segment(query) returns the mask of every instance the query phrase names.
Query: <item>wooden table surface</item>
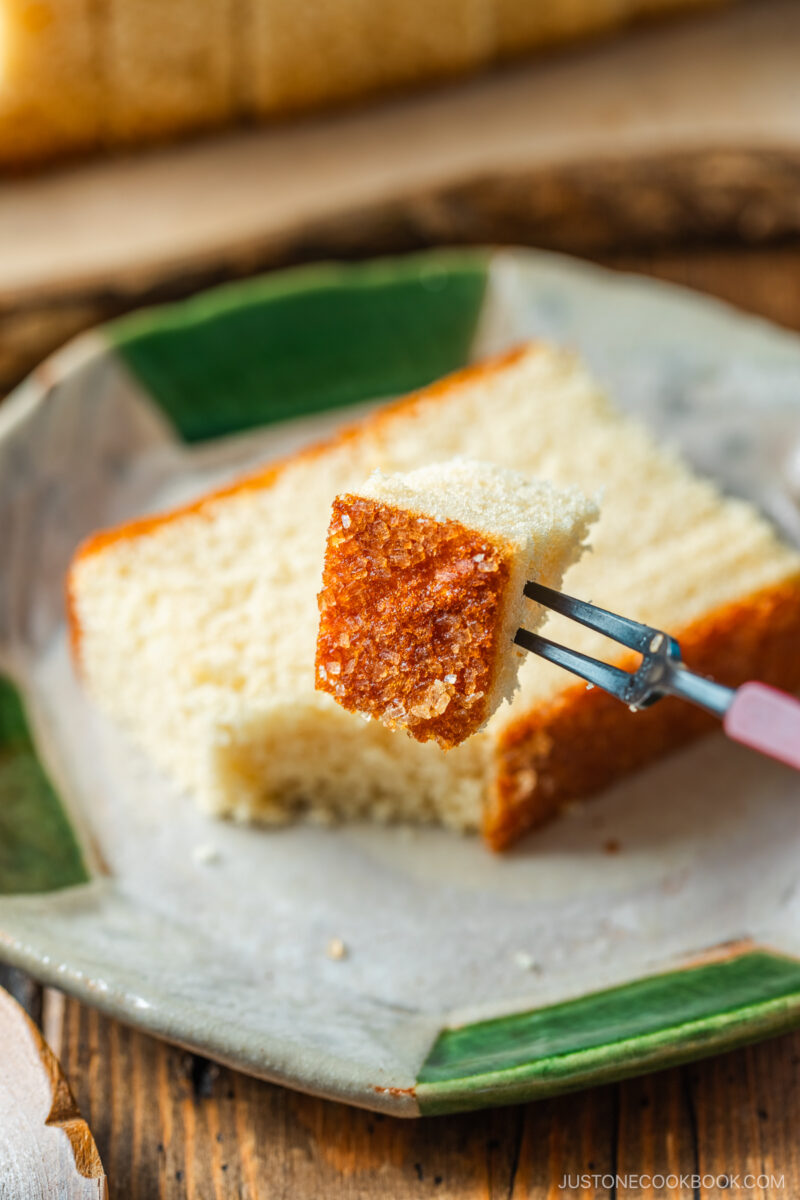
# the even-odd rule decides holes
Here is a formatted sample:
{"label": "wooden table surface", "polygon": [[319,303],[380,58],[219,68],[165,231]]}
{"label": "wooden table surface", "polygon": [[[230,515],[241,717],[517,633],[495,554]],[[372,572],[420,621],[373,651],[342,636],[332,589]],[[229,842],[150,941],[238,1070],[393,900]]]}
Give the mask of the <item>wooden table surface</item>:
{"label": "wooden table surface", "polygon": [[[243,1197],[249,1200],[366,1200],[435,1197],[439,1200],[552,1200],[556,1197],[662,1197],[707,1200],[737,1196],[790,1200],[800,1196],[800,1033],[684,1067],[549,1101],[461,1116],[402,1121],[299,1095],[218,1067],[127,1028],[52,990],[43,991],[17,973],[0,970],[0,979],[35,1017],[61,1063],[94,1136],[108,1176],[112,1200]],[[800,246],[765,251],[709,250],[614,257],[612,265],[643,271],[708,291],[800,331]]]}

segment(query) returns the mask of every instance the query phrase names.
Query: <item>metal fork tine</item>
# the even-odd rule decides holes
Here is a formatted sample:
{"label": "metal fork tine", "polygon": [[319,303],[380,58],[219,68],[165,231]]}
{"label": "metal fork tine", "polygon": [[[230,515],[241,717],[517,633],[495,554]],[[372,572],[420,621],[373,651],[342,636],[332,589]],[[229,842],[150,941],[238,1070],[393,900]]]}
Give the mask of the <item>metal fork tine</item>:
{"label": "metal fork tine", "polygon": [[598,686],[623,700],[627,699],[631,678],[629,673],[619,668],[587,656],[544,638],[520,627],[515,636],[515,642],[524,648],[562,667],[590,683]]}
{"label": "metal fork tine", "polygon": [[526,584],[524,590],[526,597],[586,626],[632,649],[644,654],[650,649],[653,638],[659,635],[660,631],[531,581]]}

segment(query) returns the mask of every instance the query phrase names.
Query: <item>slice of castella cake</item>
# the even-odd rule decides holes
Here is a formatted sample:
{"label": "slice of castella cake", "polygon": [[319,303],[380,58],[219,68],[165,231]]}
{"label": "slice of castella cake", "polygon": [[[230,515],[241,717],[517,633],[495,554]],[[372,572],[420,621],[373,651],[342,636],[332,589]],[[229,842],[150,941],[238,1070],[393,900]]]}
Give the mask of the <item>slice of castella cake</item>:
{"label": "slice of castella cake", "polygon": [[334,498],[326,548],[316,656],[316,686],[348,710],[378,720],[391,729],[403,728],[420,743],[433,739],[448,750],[482,728],[504,699],[510,701],[518,685],[518,669],[525,652],[513,644],[519,626],[535,629],[545,618],[545,612],[524,598],[523,589],[528,578],[558,588],[566,569],[581,556],[588,527],[598,516],[597,506],[574,487],[559,488],[496,465],[459,459],[389,476],[377,469],[362,487]]}
{"label": "slice of castella cake", "polygon": [[[592,549],[570,568],[564,584],[569,593],[674,634],[690,667],[732,686],[756,677],[783,689],[800,689],[800,556],[750,504],[723,495],[612,405],[581,365],[564,351],[537,344],[467,369],[362,418],[333,437],[174,511],[100,532],[79,548],[70,570],[67,590],[74,657],[87,691],[147,753],[208,811],[245,820],[280,822],[298,815],[431,822],[482,833],[492,847],[501,848],[557,812],[567,801],[590,794],[712,727],[716,721],[695,707],[669,698],[638,714],[556,666],[529,654],[519,667],[520,688],[510,705],[501,705],[481,731],[447,752],[351,714],[315,686],[315,653],[325,541],[334,497],[357,490],[372,471],[405,472],[456,457],[481,459],[602,498],[602,511],[591,532]],[[545,636],[628,667],[630,657],[592,631],[551,613],[544,627]]]}

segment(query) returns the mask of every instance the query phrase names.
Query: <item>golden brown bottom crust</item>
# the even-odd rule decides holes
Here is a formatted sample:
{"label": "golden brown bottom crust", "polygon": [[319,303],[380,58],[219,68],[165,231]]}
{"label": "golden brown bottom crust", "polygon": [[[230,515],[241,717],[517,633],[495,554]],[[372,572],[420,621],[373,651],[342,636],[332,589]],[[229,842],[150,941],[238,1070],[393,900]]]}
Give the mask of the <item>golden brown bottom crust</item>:
{"label": "golden brown bottom crust", "polygon": [[[497,744],[495,784],[485,807],[482,829],[485,840],[495,850],[503,850],[524,833],[548,820],[569,800],[594,794],[630,771],[720,725],[716,719],[684,701],[665,699],[646,711],[632,713],[616,699],[597,689],[590,691],[580,682],[545,707],[531,712],[510,725]],[[687,666],[732,687],[754,678],[791,691],[800,690],[800,578],[795,578],[712,613],[677,634]],[[636,658],[620,665],[632,666]]]}

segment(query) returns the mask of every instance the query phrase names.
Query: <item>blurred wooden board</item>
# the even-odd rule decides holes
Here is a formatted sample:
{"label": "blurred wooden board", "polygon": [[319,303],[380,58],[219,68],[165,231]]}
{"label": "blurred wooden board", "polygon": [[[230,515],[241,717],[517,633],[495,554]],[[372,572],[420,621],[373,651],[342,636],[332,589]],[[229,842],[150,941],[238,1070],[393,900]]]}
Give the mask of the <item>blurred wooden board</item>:
{"label": "blurred wooden board", "polygon": [[522,242],[586,253],[723,239],[759,243],[800,233],[800,7],[794,0],[759,0],[546,58],[422,96],[256,131],[245,131],[130,157],[90,163],[0,185],[0,387],[7,386],[52,347],[88,324],[143,303],[187,294],[197,287],[274,265],[317,257],[363,255],[440,242]]}
{"label": "blurred wooden board", "polygon": [[58,1063],[36,1027],[16,1001],[0,988],[0,1197],[10,1200],[44,1200],[53,1196],[67,1200],[107,1200],[106,1178],[92,1135],[80,1114]]}

